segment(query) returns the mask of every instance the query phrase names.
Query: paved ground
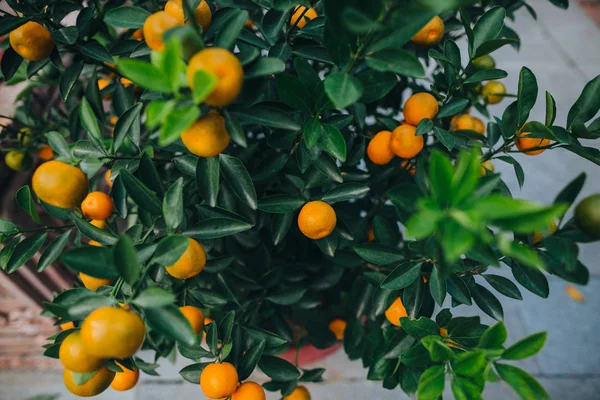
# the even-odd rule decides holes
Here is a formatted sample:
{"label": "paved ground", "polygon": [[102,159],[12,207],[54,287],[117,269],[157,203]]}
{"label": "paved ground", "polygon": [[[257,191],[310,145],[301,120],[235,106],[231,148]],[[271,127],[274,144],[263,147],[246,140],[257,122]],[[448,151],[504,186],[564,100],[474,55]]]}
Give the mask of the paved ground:
{"label": "paved ground", "polygon": [[[523,290],[524,302],[504,301],[506,320],[513,341],[535,332],[548,330],[548,343],[540,355],[522,364],[537,377],[555,399],[593,400],[599,398],[600,386],[600,323],[597,312],[600,301],[600,244],[582,247],[581,252],[584,263],[589,267],[592,275],[589,285],[581,289],[587,299],[582,304],[573,302],[565,293],[565,282],[550,277],[551,296],[546,301]],[[522,48],[519,54],[508,48],[495,53],[499,68],[509,71],[509,77],[505,82],[510,92],[516,92],[519,69],[524,65],[529,66],[539,79],[540,95],[531,119],[544,120],[544,90],[551,91],[558,103],[558,123],[564,122],[570,105],[575,101],[585,83],[600,73],[600,32],[583,10],[573,3],[568,11],[562,11],[554,7],[546,0],[528,1],[537,10],[539,22],[535,22],[527,13],[521,14],[515,24],[522,39]],[[559,190],[582,170],[588,172],[588,181],[583,195],[600,192],[599,167],[565,151],[553,151],[534,157],[517,157],[529,174],[523,190],[519,190],[510,168],[496,161],[496,168],[507,174],[510,187],[515,195],[545,202],[551,201]],[[331,399],[362,400],[367,399],[406,399],[398,390],[386,392],[379,384],[365,381],[366,373],[358,363],[348,362],[343,353],[337,353],[318,365],[327,367],[326,383],[310,385],[314,400]],[[108,400],[163,399],[176,393],[177,398],[203,398],[200,389],[194,385],[184,383],[178,378],[177,370],[186,364],[180,360],[176,365],[164,365],[159,378],[142,377],[142,382],[135,391],[124,393],[109,392],[97,398]],[[61,384],[62,378],[59,372],[28,373],[12,372],[0,374],[0,399],[21,400],[37,394],[61,394],[60,399],[70,399]],[[511,399],[515,397],[505,384],[489,385],[485,399]],[[464,308],[456,313],[470,314],[472,310]],[[499,116],[504,104],[495,109]]]}

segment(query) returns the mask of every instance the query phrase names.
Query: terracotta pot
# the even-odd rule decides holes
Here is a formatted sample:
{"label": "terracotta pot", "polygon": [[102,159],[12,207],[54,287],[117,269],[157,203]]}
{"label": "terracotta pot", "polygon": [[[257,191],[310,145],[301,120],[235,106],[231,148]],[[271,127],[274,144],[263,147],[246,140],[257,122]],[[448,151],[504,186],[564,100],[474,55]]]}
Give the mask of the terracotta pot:
{"label": "terracotta pot", "polygon": [[[336,352],[342,347],[339,343],[325,349],[319,349],[315,347],[310,344],[305,345],[299,350],[298,359],[298,367],[309,364],[319,361]],[[292,363],[295,363],[296,352],[296,348],[292,347],[286,351],[278,356]]]}

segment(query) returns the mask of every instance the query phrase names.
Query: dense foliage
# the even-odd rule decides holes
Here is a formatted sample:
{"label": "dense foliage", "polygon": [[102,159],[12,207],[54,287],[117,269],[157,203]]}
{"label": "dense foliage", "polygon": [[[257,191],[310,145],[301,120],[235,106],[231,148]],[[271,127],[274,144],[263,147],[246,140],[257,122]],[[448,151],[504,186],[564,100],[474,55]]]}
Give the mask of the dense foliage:
{"label": "dense foliage", "polygon": [[[241,382],[257,367],[271,379],[263,388],[288,396],[300,383],[321,381],[323,369],[306,370],[275,356],[290,348],[334,346],[341,336],[345,353],[368,368],[367,378],[425,399],[437,399],[444,389],[446,375],[451,375],[452,392],[457,399],[480,399],[485,382],[506,381],[523,399],[548,399],[548,394],[527,372],[509,363],[537,354],[545,342],[545,333],[534,334],[506,348],[507,334],[499,295],[521,300],[521,287],[543,298],[549,295],[546,273],[580,285],[588,282],[588,270],[578,259],[578,243],[594,241],[600,233],[596,202],[579,213],[586,226],[564,217],[584,185],[585,175],[578,176],[547,205],[514,198],[489,161],[513,164],[520,185],[525,184],[525,172],[511,153],[535,154],[563,148],[600,165],[600,151],[583,145],[580,140],[600,138],[600,118],[591,122],[600,107],[600,76],[589,82],[568,114],[566,126],[555,126],[556,103],[547,91],[545,121],[528,120],[539,93],[534,72],[523,66],[516,94],[490,89],[508,75],[488,55],[505,45],[519,49],[519,36],[503,22],[524,7],[535,16],[527,3],[514,0],[371,0],[317,0],[219,0],[204,2],[203,19],[191,18],[201,1],[183,0],[182,8],[188,24],[165,13],[157,15],[170,29],[164,33],[147,19],[164,9],[163,1],[8,1],[15,13],[0,16],[1,36],[28,25],[45,45],[32,54],[33,42],[15,37],[3,42],[2,73],[7,85],[26,81],[15,116],[0,137],[7,164],[20,171],[54,156],[34,173],[32,187],[24,186],[15,195],[17,202],[41,227],[26,230],[7,220],[0,220],[0,267],[11,274],[44,247],[38,266],[39,272],[56,262],[82,274],[84,286],[63,291],[47,304],[45,314],[70,327],[51,339],[44,354],[58,359],[62,341],[81,328],[82,341],[92,335],[83,320],[109,305],[141,316],[143,349],[156,351],[155,360],[143,360],[129,351],[103,356],[107,370],[72,372],[68,385],[81,385],[132,368],[154,375],[158,359],[178,353],[193,362],[179,373],[185,380],[198,384],[203,370],[216,360],[233,364]],[[193,260],[207,259],[200,272],[179,274],[170,270],[191,247],[189,237],[198,241]],[[409,95],[423,92],[433,94],[434,106],[417,104],[415,113],[434,110],[429,116],[415,119],[402,111]],[[96,202],[86,204],[88,190],[110,192],[109,218],[95,217]],[[454,317],[451,308],[474,306],[499,322],[488,327],[477,317]],[[196,324],[177,307],[196,306],[215,322]],[[421,40],[414,36],[437,15],[443,20],[442,28]],[[377,132],[393,131],[380,148],[366,149]],[[502,116],[490,115],[488,104],[503,101],[508,104]],[[41,107],[32,105],[43,88],[51,99]],[[49,187],[49,175],[60,169],[62,176],[56,187]],[[467,114],[469,109],[487,119],[486,127]],[[337,338],[329,323],[342,319]],[[457,40],[468,41],[468,52],[460,52]],[[567,8],[568,0],[551,0],[556,6]],[[205,47],[228,50],[207,53]]]}

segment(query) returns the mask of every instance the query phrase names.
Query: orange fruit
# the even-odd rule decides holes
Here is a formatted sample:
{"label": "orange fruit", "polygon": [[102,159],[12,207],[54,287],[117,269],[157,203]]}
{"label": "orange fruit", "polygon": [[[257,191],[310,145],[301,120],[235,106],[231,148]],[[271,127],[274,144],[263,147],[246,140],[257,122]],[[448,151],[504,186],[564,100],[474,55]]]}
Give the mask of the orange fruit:
{"label": "orange fruit", "polygon": [[88,191],[88,181],[86,175],[79,169],[60,161],[52,160],[44,163],[39,166],[34,173],[32,179],[32,186],[33,190],[39,199],[53,206],[61,208],[70,209],[80,204]]}
{"label": "orange fruit", "polygon": [[81,397],[90,397],[95,396],[105,391],[109,387],[115,376],[115,372],[113,372],[108,369],[103,367],[104,368],[99,369],[95,375],[87,381],[81,385],[76,384],[73,378],[73,372],[65,369],[63,377],[64,383],[69,392]]}
{"label": "orange fruit", "polygon": [[370,160],[375,164],[380,165],[384,165],[389,163],[393,158],[394,154],[391,148],[391,142],[392,132],[388,131],[381,131],[374,136],[369,143],[367,149],[367,155]]}
{"label": "orange fruit", "polygon": [[585,297],[584,294],[575,287],[574,286],[569,284],[565,288],[566,291],[568,296],[573,300],[581,303],[585,301]]}
{"label": "orange fruit", "polygon": [[550,236],[556,232],[557,230],[557,226],[556,224],[553,220],[551,223],[545,231],[541,232],[535,232],[533,236],[533,243],[536,244],[541,242],[544,237]]}
{"label": "orange fruit", "polygon": [[30,61],[40,61],[50,56],[54,48],[54,42],[48,29],[36,22],[30,21],[10,32],[9,39],[12,48],[23,58]]}
{"label": "orange fruit", "polygon": [[496,170],[495,169],[491,161],[489,159],[481,164],[480,174],[481,176],[485,176],[488,172],[493,172]]}
{"label": "orange fruit", "polygon": [[472,60],[472,64],[479,70],[482,70],[493,69],[496,67],[496,63],[494,58],[492,56],[488,55],[484,55],[479,57]]}
{"label": "orange fruit", "polygon": [[600,194],[596,194],[585,197],[576,207],[574,216],[576,224],[583,232],[595,239],[600,238]]}
{"label": "orange fruit", "polygon": [[251,29],[254,27],[254,24],[252,20],[251,19],[247,19],[245,23],[245,27]]}
{"label": "orange fruit", "polygon": [[206,366],[202,372],[200,378],[200,385],[204,395],[210,399],[219,399],[226,398],[232,395],[238,386],[238,375],[237,371],[233,365],[227,362],[221,363],[213,363]]}
{"label": "orange fruit", "polygon": [[448,338],[448,330],[446,328],[442,327],[440,329],[440,336],[441,336],[448,339],[445,341],[447,346],[453,348],[459,349],[461,347],[453,340]]}
{"label": "orange fruit", "polygon": [[489,104],[496,104],[502,101],[504,97],[502,96],[498,96],[506,93],[506,88],[501,82],[491,81],[484,85],[481,90],[481,94],[486,97]]}
{"label": "orange fruit", "polygon": [[[194,12],[194,17],[196,21],[202,28],[204,32],[208,29],[211,23],[212,17],[211,11],[209,6],[205,0],[201,0]],[[184,22],[184,10],[182,4],[182,0],[169,0],[166,4],[164,10],[166,12],[178,19],[182,25]]]}
{"label": "orange fruit", "polygon": [[434,96],[425,92],[413,94],[404,104],[403,112],[406,123],[410,125],[416,126],[424,119],[432,119],[437,115],[439,108],[438,103]]}
{"label": "orange fruit", "polygon": [[88,243],[88,245],[95,246],[103,246],[100,243],[94,240],[89,240]]}
{"label": "orange fruit", "polygon": [[104,229],[106,225],[106,224],[105,220],[94,220],[90,221],[90,224],[100,229]]}
{"label": "orange fruit", "polygon": [[335,319],[329,323],[329,330],[333,332],[337,340],[343,340],[344,336],[344,332],[346,328],[347,324],[347,322],[341,319]]}
{"label": "orange fruit", "polygon": [[114,126],[118,121],[118,117],[116,116],[111,116],[109,120],[109,123]]}
{"label": "orange fruit", "polygon": [[284,397],[284,399],[282,400],[311,400],[311,396],[308,390],[305,386],[297,386],[292,393],[288,396]]}
{"label": "orange fruit", "polygon": [[46,161],[51,160],[54,156],[54,154],[52,149],[49,145],[45,144],[39,148],[37,153],[40,159]]}
{"label": "orange fruit", "polygon": [[98,82],[98,88],[101,92],[103,90],[111,84],[111,83],[109,80],[105,79],[99,79]]}
{"label": "orange fruit", "polygon": [[401,326],[400,318],[408,316],[407,312],[400,297],[398,297],[390,306],[385,312],[385,316],[390,323],[396,326]]}
{"label": "orange fruit", "polygon": [[473,129],[474,131],[484,135],[485,133],[486,127],[483,121],[480,119],[476,117],[471,117],[474,126]]}
{"label": "orange fruit", "polygon": [[524,154],[531,156],[538,155],[544,152],[547,149],[528,150],[533,148],[544,147],[549,146],[551,142],[549,139],[541,138],[526,138],[532,132],[521,132],[516,136],[515,141],[516,147]]}
{"label": "orange fruit", "polygon": [[10,168],[15,171],[19,172],[25,170],[29,165],[29,163],[25,153],[17,150],[13,150],[8,152],[5,156],[5,164]]}
{"label": "orange fruit", "polygon": [[[211,323],[215,320],[209,317],[205,317],[204,320],[204,327],[208,326]],[[206,332],[203,332],[203,338],[205,338],[206,334]]]}
{"label": "orange fruit", "polygon": [[304,6],[297,6],[294,11],[291,17],[290,24],[292,27],[295,23],[299,29],[303,28],[306,24],[307,20],[311,20],[317,17],[318,15],[315,9],[309,8],[305,13],[306,7]]}
{"label": "orange fruit", "polygon": [[144,341],[145,333],[145,326],[143,320],[138,314],[118,308],[110,307],[103,307],[95,310],[86,317],[81,327],[81,336],[84,347],[90,355],[101,358],[126,358],[131,356],[137,352],[141,347]]}
{"label": "orange fruit", "polygon": [[[84,286],[89,289],[96,292],[98,288],[102,286],[106,286],[111,284],[113,280],[109,279],[98,278],[79,272],[79,276]],[[97,242],[93,241],[90,241],[89,245],[96,245]]]}
{"label": "orange fruit", "polygon": [[90,192],[85,198],[81,204],[81,208],[82,212],[86,217],[97,220],[104,220],[108,219],[111,215],[114,209],[114,205],[110,197],[106,194],[97,190],[96,192]]}
{"label": "orange fruit", "polygon": [[412,163],[411,164],[409,160],[403,160],[401,163],[401,168],[409,172],[410,175],[414,176],[416,172],[416,165]]}
{"label": "orange fruit", "polygon": [[470,130],[475,130],[475,124],[474,120],[470,115],[466,114],[457,115],[452,118],[450,125],[450,131],[455,132],[453,131]]}
{"label": "orange fruit", "polygon": [[371,228],[370,226],[367,231],[367,238],[368,242],[373,242],[375,239],[375,237],[372,226]]}
{"label": "orange fruit", "polygon": [[337,219],[334,209],[328,204],[322,201],[312,201],[305,204],[300,211],[298,218],[298,226],[302,233],[307,237],[315,240],[323,238],[332,233],[336,225]]}
{"label": "orange fruit", "polygon": [[431,20],[412,37],[411,42],[424,46],[432,46],[440,42],[444,35],[445,28],[443,20],[438,16],[436,16]]}
{"label": "orange fruit", "polygon": [[128,87],[132,85],[134,83],[130,80],[122,77],[120,80],[121,84],[125,87]]}
{"label": "orange fruit", "polygon": [[131,389],[138,383],[140,373],[138,369],[132,370],[127,369],[121,364],[117,362],[116,364],[124,371],[122,372],[117,372],[111,384],[111,388],[117,391],[126,391]]}
{"label": "orange fruit", "polygon": [[72,329],[76,328],[75,327],[74,323],[71,321],[69,322],[68,322],[60,324],[60,329],[64,331]]}
{"label": "orange fruit", "polygon": [[81,336],[79,331],[75,331],[66,337],[61,344],[59,350],[59,359],[65,368],[74,372],[83,373],[87,373],[95,371],[103,365],[104,360],[91,356],[86,352],[81,340]]}
{"label": "orange fruit", "polygon": [[202,311],[198,308],[193,306],[184,306],[179,308],[179,309],[188,321],[192,327],[196,335],[197,335],[203,330],[204,326],[204,315]]}
{"label": "orange fruit", "polygon": [[202,157],[215,157],[226,149],[230,142],[230,137],[226,129],[224,117],[214,111],[212,111],[200,118],[181,135],[181,139],[185,147],[193,154]]}
{"label": "orange fruit", "polygon": [[216,76],[217,80],[217,84],[209,96],[204,101],[206,104],[217,107],[223,107],[234,101],[238,96],[241,90],[244,78],[244,72],[241,64],[238,58],[232,53],[226,49],[214,48],[205,48],[193,56],[188,63],[187,77],[189,85],[192,89],[194,85],[194,77],[196,73],[201,70]]}
{"label": "orange fruit", "polygon": [[188,279],[200,273],[206,264],[206,254],[202,246],[194,239],[188,238],[189,244],[186,250],[174,264],[166,267],[167,274],[179,279]]}
{"label": "orange fruit", "polygon": [[149,16],[144,23],[143,28],[143,35],[149,48],[156,51],[162,51],[165,47],[163,40],[163,35],[169,30],[182,25],[184,21],[180,21],[175,17],[164,11],[159,11]]}
{"label": "orange fruit", "polygon": [[266,395],[264,389],[258,383],[249,381],[242,384],[236,389],[231,398],[231,400],[266,400]]}
{"label": "orange fruit", "polygon": [[112,188],[113,184],[113,183],[110,179],[111,173],[111,169],[108,169],[105,173],[104,175],[105,181],[110,188]]}
{"label": "orange fruit", "polygon": [[405,159],[411,159],[421,152],[424,146],[424,136],[416,136],[416,127],[408,124],[404,124],[397,127],[392,133],[391,148],[395,155]]}
{"label": "orange fruit", "polygon": [[132,35],[132,38],[138,41],[142,41],[144,38],[143,30],[142,29],[138,29],[134,31]]}

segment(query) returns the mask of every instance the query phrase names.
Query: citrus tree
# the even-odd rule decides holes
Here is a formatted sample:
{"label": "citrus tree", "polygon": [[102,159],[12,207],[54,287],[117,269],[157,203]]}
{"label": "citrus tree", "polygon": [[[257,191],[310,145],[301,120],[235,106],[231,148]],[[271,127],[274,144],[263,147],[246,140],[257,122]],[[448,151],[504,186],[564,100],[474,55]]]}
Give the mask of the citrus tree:
{"label": "citrus tree", "polygon": [[[523,288],[541,297],[549,296],[547,273],[581,285],[588,281],[589,271],[578,259],[578,244],[600,239],[599,195],[582,200],[571,219],[565,217],[586,181],[582,173],[545,204],[514,198],[493,163],[511,163],[521,186],[526,174],[512,154],[534,155],[561,148],[600,165],[600,152],[580,142],[600,137],[600,119],[593,120],[600,107],[600,76],[589,82],[569,111],[565,126],[555,125],[556,102],[547,91],[545,121],[528,119],[540,91],[533,71],[521,68],[517,93],[507,93],[500,80],[507,76],[490,54],[504,46],[520,47],[517,33],[503,23],[527,4],[516,0],[319,1],[277,0],[64,1],[7,1],[14,12],[2,12],[0,34],[8,34],[0,67],[7,85],[27,81],[13,118],[1,133],[7,166],[20,171],[35,165],[31,183],[15,192],[16,202],[40,227],[30,230],[0,219],[0,266],[11,274],[39,251],[38,272],[57,262],[78,273],[82,281],[45,304],[45,313],[64,329],[49,340],[44,353],[63,362],[65,386],[76,395],[91,396],[108,389],[127,390],[136,385],[140,370],[153,376],[159,359],[181,356],[192,361],[180,373],[185,380],[199,385],[208,399],[265,399],[265,388],[289,399],[311,399],[303,382],[320,382],[324,369],[304,369],[277,356],[290,348],[298,354],[308,345],[321,349],[341,343],[350,360],[361,359],[370,379],[424,399],[438,399],[447,381],[457,399],[479,399],[486,382],[505,381],[525,400],[550,397],[532,376],[510,362],[535,355],[542,348],[547,334],[537,333],[508,346],[500,295],[520,300]],[[271,379],[262,386],[247,380],[257,367]],[[489,326],[480,322],[475,307],[499,322]],[[491,115],[488,104],[507,103],[502,115]],[[455,306],[472,311],[472,317],[452,316]],[[155,351],[154,359],[141,359],[139,349]],[[568,0],[551,0],[566,9]],[[458,40],[469,44],[461,53]]]}

